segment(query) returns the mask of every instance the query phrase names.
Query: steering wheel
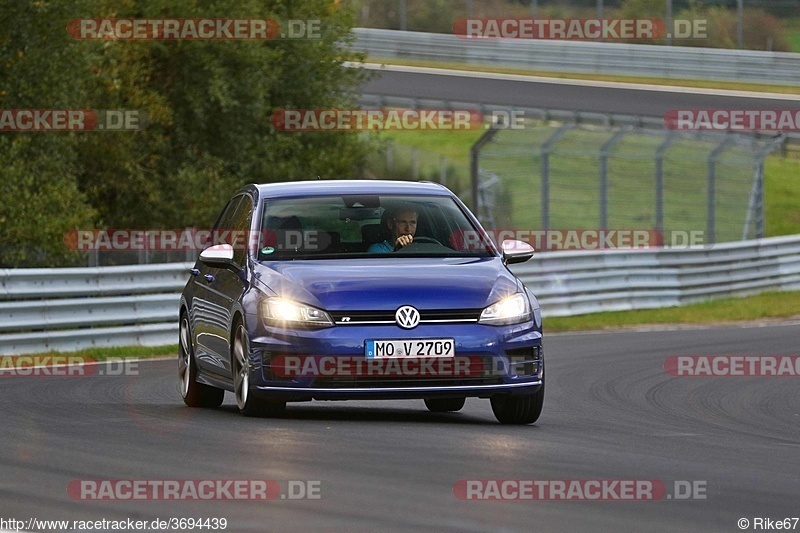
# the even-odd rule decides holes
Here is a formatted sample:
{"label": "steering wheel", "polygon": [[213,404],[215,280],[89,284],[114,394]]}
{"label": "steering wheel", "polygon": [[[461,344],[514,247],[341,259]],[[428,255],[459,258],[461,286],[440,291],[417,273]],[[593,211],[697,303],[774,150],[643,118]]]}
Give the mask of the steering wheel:
{"label": "steering wheel", "polygon": [[[434,238],[426,236],[420,236],[418,237],[414,237],[413,242],[406,247],[411,246],[418,243],[425,243],[436,244],[440,246],[443,246],[441,242]],[[393,251],[396,251],[402,248],[402,246],[396,245]]]}

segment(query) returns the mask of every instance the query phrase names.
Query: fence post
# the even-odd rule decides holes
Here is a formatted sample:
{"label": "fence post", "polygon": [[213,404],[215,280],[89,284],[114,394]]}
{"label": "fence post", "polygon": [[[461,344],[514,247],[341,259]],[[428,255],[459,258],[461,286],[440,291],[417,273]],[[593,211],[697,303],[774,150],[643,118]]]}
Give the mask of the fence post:
{"label": "fence post", "polygon": [[447,161],[444,156],[440,156],[440,184],[446,186],[447,178]]}
{"label": "fence post", "polygon": [[706,244],[714,244],[716,241],[716,219],[716,190],[715,192],[716,181],[715,177],[716,164],[720,155],[731,141],[729,135],[713,149],[709,156],[708,161],[707,196],[707,215],[706,238]]}
{"label": "fence post", "polygon": [[764,160],[770,153],[785,145],[785,134],[782,134],[771,143],[765,147],[756,154],[755,171],[745,223],[743,230],[742,240],[747,240],[750,226],[753,218],[754,218],[755,231],[754,238],[759,239],[765,236],[764,221]]}
{"label": "fence post", "polygon": [[399,22],[400,30],[405,31],[407,28],[407,0],[399,0]]}
{"label": "fence post", "polygon": [[480,149],[494,138],[500,128],[495,128],[493,124],[470,148],[470,170],[472,210],[477,214],[479,211],[479,163]]}
{"label": "fence post", "polygon": [[577,125],[573,122],[562,125],[557,129],[555,133],[549,137],[541,147],[541,172],[542,196],[541,200],[542,218],[542,230],[549,230],[549,185],[550,169],[549,160],[550,154],[555,143],[559,141],[568,131]]}
{"label": "fence post", "polygon": [[419,168],[419,149],[416,147],[412,147],[411,151],[412,167],[412,176],[415,181],[419,180],[420,169]]}
{"label": "fence post", "polygon": [[667,131],[665,140],[660,144],[656,150],[655,159],[655,206],[656,230],[663,238],[664,224],[664,201],[663,192],[664,188],[663,173],[663,162],[666,152],[669,147],[677,138],[673,131]]}
{"label": "fence post", "polygon": [[394,169],[393,145],[393,140],[388,140],[386,147],[386,166],[388,172],[392,172]]}
{"label": "fence post", "polygon": [[629,128],[624,128],[617,131],[601,146],[600,153],[600,176],[599,185],[600,189],[599,193],[600,203],[599,210],[600,214],[599,229],[604,230],[608,229],[608,187],[607,164],[609,155],[614,146],[620,142],[624,136],[629,130]]}

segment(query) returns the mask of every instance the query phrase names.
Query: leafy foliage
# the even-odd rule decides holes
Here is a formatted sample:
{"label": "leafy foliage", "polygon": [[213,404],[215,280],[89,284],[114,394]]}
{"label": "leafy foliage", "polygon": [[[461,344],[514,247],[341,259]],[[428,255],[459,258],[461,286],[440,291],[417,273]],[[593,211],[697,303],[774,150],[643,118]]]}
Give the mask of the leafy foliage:
{"label": "leafy foliage", "polygon": [[[362,70],[342,67],[344,62],[360,59],[347,48],[353,21],[352,12],[339,8],[334,0],[219,0],[211,3],[192,0],[98,0],[17,2],[2,0],[0,27],[0,109],[94,109],[139,110],[146,118],[146,127],[136,132],[74,132],[0,133],[0,240],[6,244],[0,252],[0,264],[14,266],[49,265],[79,260],[63,246],[63,235],[71,229],[98,227],[139,228],[209,226],[231,193],[246,183],[358,176],[371,145],[369,140],[354,133],[333,132],[285,133],[273,130],[269,116],[277,109],[348,107],[354,105],[353,94],[363,78]],[[226,18],[321,19],[321,38],[263,41],[83,41],[71,39],[65,29],[71,19],[84,18]]]}

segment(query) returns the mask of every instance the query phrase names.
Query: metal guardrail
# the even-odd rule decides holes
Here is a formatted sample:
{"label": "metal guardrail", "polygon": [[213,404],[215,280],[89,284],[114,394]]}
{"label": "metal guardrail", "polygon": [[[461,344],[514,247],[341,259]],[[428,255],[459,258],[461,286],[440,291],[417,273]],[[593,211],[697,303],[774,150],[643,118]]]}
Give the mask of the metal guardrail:
{"label": "metal guardrail", "polygon": [[749,295],[769,290],[800,290],[800,236],[787,236],[719,244],[709,248],[687,249],[618,250],[602,252],[589,251],[553,252],[539,254],[537,259],[511,268],[539,298],[544,316],[566,316],[596,312],[667,307],[702,301],[710,298]]}
{"label": "metal guardrail", "polygon": [[[602,311],[668,307],[716,297],[753,294],[767,290],[800,290],[800,239],[799,235],[721,244],[708,248],[679,250],[671,249],[557,252],[540,253],[531,261],[511,268],[539,297],[544,317],[573,315]],[[96,346],[165,345],[176,344],[179,294],[187,280],[190,263],[63,269],[26,269],[0,270],[0,356],[51,351],[67,351]]]}
{"label": "metal guardrail", "polygon": [[70,351],[91,347],[176,344],[179,294],[186,283],[192,263],[159,264],[104,267],[45,269],[0,269],[0,356],[51,351]]}
{"label": "metal guardrail", "polygon": [[399,58],[518,68],[555,72],[621,75],[684,79],[716,80],[793,85],[800,85],[800,54],[794,53],[594,42],[511,39],[466,39],[455,35],[365,28],[355,28],[354,50],[367,53],[371,58]]}

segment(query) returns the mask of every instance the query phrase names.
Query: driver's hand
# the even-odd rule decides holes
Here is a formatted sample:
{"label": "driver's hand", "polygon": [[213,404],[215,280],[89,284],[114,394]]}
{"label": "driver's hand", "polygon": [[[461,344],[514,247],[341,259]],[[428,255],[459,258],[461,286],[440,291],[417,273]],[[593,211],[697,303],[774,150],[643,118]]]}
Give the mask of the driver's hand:
{"label": "driver's hand", "polygon": [[413,241],[413,236],[411,235],[400,235],[396,240],[395,245],[395,249],[406,246],[410,245]]}

